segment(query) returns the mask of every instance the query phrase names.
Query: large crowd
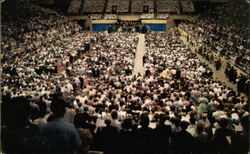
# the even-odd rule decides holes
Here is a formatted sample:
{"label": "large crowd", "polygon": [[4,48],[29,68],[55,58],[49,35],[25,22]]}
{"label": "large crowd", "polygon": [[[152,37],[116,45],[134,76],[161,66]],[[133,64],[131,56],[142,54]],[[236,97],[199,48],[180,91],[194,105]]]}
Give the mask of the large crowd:
{"label": "large crowd", "polygon": [[96,0],[92,2],[93,1],[87,0],[84,1],[80,0],[71,0],[71,1],[68,7],[67,13],[73,14],[92,13],[116,13],[114,12],[121,13],[126,13],[130,12],[130,8],[131,8],[131,12],[138,13],[143,13],[145,8],[145,11],[148,6],[148,11],[144,12],[150,13],[154,13],[155,12],[155,8],[157,5],[157,12],[160,13],[175,13],[179,12],[182,7],[183,13],[195,12],[195,9],[192,1],[189,0],[181,1],[180,5],[179,2],[175,0],[174,1],[158,0],[157,0],[155,4],[153,0],[135,0],[131,1],[127,0],[111,0],[107,1],[103,0]]}
{"label": "large crowd", "polygon": [[185,1],[181,1],[181,4],[183,12],[194,12],[195,10],[194,6],[192,1],[186,0]]}
{"label": "large crowd", "polygon": [[157,0],[157,12],[162,13],[174,13],[179,12],[179,2],[174,0],[172,1]]}
{"label": "large crowd", "polygon": [[[2,33],[1,50],[3,53],[19,48],[23,48],[26,50],[31,51],[35,47],[39,45],[43,42],[46,41],[60,38],[61,39],[65,37],[76,33],[80,30],[80,26],[69,21],[66,17],[62,16],[56,12],[49,9],[42,8],[32,4],[28,3],[18,3],[20,2],[12,3],[8,1],[2,5],[4,11],[3,14],[3,20],[1,25],[2,27]],[[22,10],[22,12],[19,11]]]}
{"label": "large crowd", "polygon": [[105,5],[105,0],[84,0],[84,4],[83,7],[82,12],[93,12],[102,13]]}
{"label": "large crowd", "polygon": [[112,12],[112,8],[113,6],[117,6],[117,12],[128,12],[129,10],[129,0],[121,0],[123,1],[117,0],[109,0],[107,6],[106,12],[112,13],[110,12]]}
{"label": "large crowd", "polygon": [[80,9],[81,11],[82,9],[81,7],[83,2],[82,0],[72,0],[70,3],[70,4],[67,11],[69,13],[73,13],[78,14]]}
{"label": "large crowd", "polygon": [[[138,40],[137,33],[126,33],[118,32],[112,33],[75,31],[76,24],[68,21],[64,25],[73,25],[71,30],[60,33],[68,35],[43,41],[36,46],[32,46],[30,50],[24,48],[25,52],[20,53],[15,57],[4,57],[2,81],[2,102],[1,106],[2,120],[1,124],[2,128],[2,148],[5,153],[82,153],[87,154],[91,151],[102,151],[106,154],[204,154],[218,153],[225,154],[238,154],[247,153],[249,149],[249,127],[248,98],[233,90],[219,81],[213,80],[211,70],[209,66],[201,62],[179,38],[178,30],[172,29],[169,34],[152,32],[146,34],[146,54],[143,58],[146,70],[145,74],[132,75],[137,44]],[[65,17],[61,17],[54,21],[55,25],[63,21]],[[39,15],[34,22],[35,28],[39,23]],[[60,30],[63,26],[54,27],[54,31]],[[10,26],[9,31],[16,28]],[[25,42],[28,46],[33,43]],[[9,37],[19,34],[13,33]],[[2,43],[10,45],[7,41]],[[30,18],[24,24],[29,23]],[[49,26],[51,22],[47,22]]]}
{"label": "large crowd", "polygon": [[148,6],[148,10],[150,13],[154,12],[154,1],[152,0],[135,0],[133,1],[132,2],[131,7],[131,11],[134,12],[138,12],[142,13],[143,11],[143,6]]}
{"label": "large crowd", "polygon": [[[249,39],[248,35],[249,31],[249,24],[248,26],[249,18],[249,13],[248,15],[249,6],[247,2],[243,0],[239,1],[233,1],[227,4],[209,10],[206,15],[202,15],[195,17],[191,20],[181,23],[179,27],[183,29],[194,37],[201,46],[205,46],[206,50],[205,52],[210,55],[212,51],[218,53],[222,57],[231,61],[238,66],[244,71],[248,72],[249,60]],[[235,7],[236,3],[240,7]]]}

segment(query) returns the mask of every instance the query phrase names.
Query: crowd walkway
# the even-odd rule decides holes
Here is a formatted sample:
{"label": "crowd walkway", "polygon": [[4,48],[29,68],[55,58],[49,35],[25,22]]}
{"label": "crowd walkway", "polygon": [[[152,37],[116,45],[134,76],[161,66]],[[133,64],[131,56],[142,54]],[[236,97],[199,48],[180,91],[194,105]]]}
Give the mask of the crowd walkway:
{"label": "crowd walkway", "polygon": [[139,39],[137,47],[137,50],[135,58],[133,73],[133,75],[137,75],[139,73],[142,75],[144,75],[145,71],[145,69],[143,65],[143,57],[145,53],[145,34],[138,34]]}
{"label": "crowd walkway", "polygon": [[[133,75],[137,75],[139,73],[142,75],[144,75],[145,71],[145,67],[143,65],[143,57],[145,53],[146,49],[145,44],[145,34],[138,34],[139,39],[137,47],[137,51],[136,53],[134,67],[133,71]],[[213,78],[216,80],[218,80],[224,83],[231,88],[234,88],[232,89],[236,90],[236,84],[234,84],[231,82],[229,82],[227,77],[225,76],[224,71],[225,68],[222,67],[220,70],[216,70],[214,64],[209,63],[206,59],[197,53],[195,51],[195,47],[190,47],[191,51],[197,54],[198,58],[203,62],[209,65],[213,72]],[[183,40],[184,44],[188,45],[186,38],[180,36],[181,40]]]}
{"label": "crowd walkway", "polygon": [[[237,84],[233,84],[232,82],[229,82],[229,80],[224,73],[225,72],[225,68],[223,67],[220,68],[220,70],[216,70],[215,66],[212,62],[212,64],[210,63],[203,57],[196,52],[195,51],[195,47],[190,47],[191,51],[195,53],[196,53],[196,54],[201,61],[209,65],[213,72],[213,78],[216,80],[218,80],[226,84],[226,85],[234,90],[237,90],[236,85]],[[187,41],[186,38],[182,37],[180,37],[182,41],[183,39],[184,45],[185,43],[188,47],[189,46]]]}

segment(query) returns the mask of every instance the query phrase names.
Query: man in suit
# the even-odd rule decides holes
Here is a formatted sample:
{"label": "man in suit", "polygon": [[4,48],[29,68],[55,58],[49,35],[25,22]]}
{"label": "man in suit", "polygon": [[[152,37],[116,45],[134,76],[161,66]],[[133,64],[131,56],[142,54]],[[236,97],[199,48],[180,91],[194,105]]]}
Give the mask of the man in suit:
{"label": "man in suit", "polygon": [[104,154],[116,154],[117,152],[118,143],[119,133],[116,127],[115,127],[111,125],[111,121],[110,119],[106,119],[105,121],[106,127],[102,128],[99,134],[99,138],[101,146],[101,150],[105,151],[104,152]]}
{"label": "man in suit", "polygon": [[154,131],[155,131],[155,145],[157,152],[157,153],[162,154],[168,154],[169,146],[169,139],[171,135],[171,126],[169,125],[165,125],[165,122],[167,118],[165,114],[160,114],[159,120],[159,124],[157,126]]}
{"label": "man in suit", "polygon": [[193,146],[194,140],[191,134],[185,130],[188,128],[189,123],[185,121],[182,121],[180,125],[182,130],[181,131],[174,134],[173,134],[172,138],[173,150],[173,154],[191,154],[192,150],[193,150]]}

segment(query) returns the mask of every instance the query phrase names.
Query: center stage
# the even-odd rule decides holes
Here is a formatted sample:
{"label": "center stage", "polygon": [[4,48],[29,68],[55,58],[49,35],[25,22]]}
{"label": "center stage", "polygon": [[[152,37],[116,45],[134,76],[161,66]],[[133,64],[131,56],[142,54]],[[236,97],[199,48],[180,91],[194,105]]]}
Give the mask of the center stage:
{"label": "center stage", "polygon": [[[167,20],[142,20],[137,18],[135,21],[135,18],[124,18],[126,17],[119,19],[119,21],[126,22],[139,22],[144,25],[145,25],[150,29],[148,30],[155,31],[166,31],[167,29]],[[93,31],[103,31],[107,30],[107,28],[111,25],[118,23],[118,20],[92,20],[92,27]]]}

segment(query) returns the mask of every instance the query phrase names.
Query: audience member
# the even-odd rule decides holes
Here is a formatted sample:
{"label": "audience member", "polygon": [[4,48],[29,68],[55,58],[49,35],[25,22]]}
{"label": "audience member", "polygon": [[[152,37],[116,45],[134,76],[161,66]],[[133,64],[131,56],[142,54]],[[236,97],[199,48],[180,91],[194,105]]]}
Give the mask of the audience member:
{"label": "audience member", "polygon": [[55,98],[51,103],[50,108],[54,115],[54,120],[50,122],[41,128],[41,130],[42,134],[46,137],[51,147],[51,152],[56,153],[69,153],[73,154],[74,153],[80,148],[81,144],[82,143],[78,133],[77,132],[76,128],[72,125],[62,120],[63,117],[66,111],[65,107],[67,103],[63,100],[58,98]]}

